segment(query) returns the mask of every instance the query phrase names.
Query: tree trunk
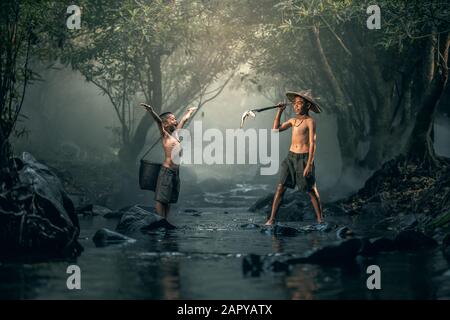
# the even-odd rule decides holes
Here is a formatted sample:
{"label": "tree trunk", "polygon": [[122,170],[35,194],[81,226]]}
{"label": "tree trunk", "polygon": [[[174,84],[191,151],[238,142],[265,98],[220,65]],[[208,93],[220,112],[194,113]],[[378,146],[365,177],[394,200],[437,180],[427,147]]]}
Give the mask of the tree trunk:
{"label": "tree trunk", "polygon": [[[147,134],[150,128],[155,123],[147,111],[141,119],[129,144],[123,146],[119,153],[120,161],[126,165],[133,164],[136,160],[143,147],[144,147]],[[155,55],[149,58],[150,62],[150,70],[152,77],[152,81],[149,85],[147,94],[151,99],[152,106],[157,113],[161,113],[162,101],[162,83],[161,60],[161,55]]]}
{"label": "tree trunk", "polygon": [[388,95],[389,90],[386,90],[385,96],[380,97],[377,109],[375,113],[370,115],[370,137],[371,137],[369,150],[365,158],[362,163],[365,166],[370,169],[377,169],[379,165],[383,163],[385,159],[385,153],[389,144],[395,143],[397,141],[387,141],[391,120],[389,110],[391,110],[392,99]]}
{"label": "tree trunk", "polygon": [[0,169],[5,167],[7,164],[7,160],[9,156],[8,153],[8,142],[3,132],[3,128],[0,127]]}
{"label": "tree trunk", "polygon": [[17,178],[16,172],[14,170],[11,160],[12,160],[11,155],[12,155],[11,146],[8,139],[6,138],[4,133],[3,128],[0,128],[0,191],[9,189],[13,186],[14,182]]}
{"label": "tree trunk", "polygon": [[344,169],[354,165],[356,161],[355,136],[355,131],[351,119],[352,115],[348,113],[345,104],[346,99],[343,91],[329,63],[322,46],[319,35],[319,29],[314,26],[312,30],[309,34],[312,46],[317,53],[316,58],[317,65],[325,76],[325,79],[329,85],[335,102],[332,111],[337,116],[338,140]]}
{"label": "tree trunk", "polygon": [[415,124],[407,146],[406,153],[408,160],[419,163],[429,168],[431,168],[438,163],[435,155],[431,134],[434,121],[434,117],[438,103],[447,83],[448,75],[448,53],[450,41],[448,32],[441,35],[436,50],[439,50],[439,54],[440,58],[436,65],[434,76],[422,101],[415,120]]}

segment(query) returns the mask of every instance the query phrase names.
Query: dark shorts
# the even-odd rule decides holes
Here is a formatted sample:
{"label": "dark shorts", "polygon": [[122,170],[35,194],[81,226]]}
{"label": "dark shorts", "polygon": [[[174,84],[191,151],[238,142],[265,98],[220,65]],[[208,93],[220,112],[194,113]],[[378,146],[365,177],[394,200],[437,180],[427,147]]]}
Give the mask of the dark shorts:
{"label": "dark shorts", "polygon": [[307,162],[309,154],[305,153],[298,154],[290,151],[288,155],[281,165],[280,170],[280,174],[279,183],[289,188],[295,188],[296,185],[299,191],[303,191],[307,192],[311,191],[316,182],[315,175],[315,166],[313,161],[311,173],[308,177],[303,177],[303,172]]}
{"label": "dark shorts", "polygon": [[155,193],[155,200],[165,204],[173,203],[177,202],[180,190],[180,186],[179,169],[175,169],[164,167],[166,166],[161,166],[161,168],[158,177]]}

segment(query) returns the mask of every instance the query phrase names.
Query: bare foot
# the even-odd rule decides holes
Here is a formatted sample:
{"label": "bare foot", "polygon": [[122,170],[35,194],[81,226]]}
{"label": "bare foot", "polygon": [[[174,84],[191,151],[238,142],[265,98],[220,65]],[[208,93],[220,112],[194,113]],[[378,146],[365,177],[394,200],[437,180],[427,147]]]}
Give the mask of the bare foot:
{"label": "bare foot", "polygon": [[274,224],[274,220],[270,219],[265,223],[265,226],[272,226]]}

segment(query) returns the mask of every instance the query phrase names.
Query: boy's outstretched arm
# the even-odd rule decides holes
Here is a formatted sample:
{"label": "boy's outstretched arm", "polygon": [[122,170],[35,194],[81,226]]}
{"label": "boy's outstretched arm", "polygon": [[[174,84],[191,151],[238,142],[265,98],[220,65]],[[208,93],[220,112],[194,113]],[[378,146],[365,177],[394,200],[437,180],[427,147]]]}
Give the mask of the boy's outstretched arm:
{"label": "boy's outstretched arm", "polygon": [[164,129],[162,120],[161,119],[151,106],[144,103],[139,104],[144,107],[150,114],[157,124],[158,127],[160,131],[161,136],[163,137],[168,134],[166,130]]}
{"label": "boy's outstretched arm", "polygon": [[187,120],[192,117],[193,113],[199,108],[195,107],[189,107],[186,112],[183,116],[179,122],[177,126],[177,129],[179,129],[183,128]]}

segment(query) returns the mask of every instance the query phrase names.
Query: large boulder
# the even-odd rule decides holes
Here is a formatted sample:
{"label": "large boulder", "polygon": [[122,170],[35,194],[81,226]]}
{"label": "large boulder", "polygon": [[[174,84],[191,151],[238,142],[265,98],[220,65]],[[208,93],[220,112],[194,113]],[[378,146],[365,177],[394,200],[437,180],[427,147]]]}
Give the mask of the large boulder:
{"label": "large boulder", "polygon": [[72,201],[68,196],[58,178],[48,167],[37,161],[30,154],[25,152],[21,157],[14,160],[18,175],[15,184],[7,190],[1,185],[0,204],[0,256],[10,258],[23,256],[40,258],[47,257],[71,257],[78,256],[84,248],[78,243],[79,223]]}
{"label": "large boulder", "polygon": [[[277,221],[287,222],[290,221],[302,221],[305,213],[314,214],[314,212],[309,200],[306,194],[297,191],[287,190],[283,197],[277,213]],[[268,193],[257,200],[248,210],[251,212],[260,212],[266,215],[266,217],[269,217],[271,210],[274,194],[272,193]]]}
{"label": "large boulder", "polygon": [[269,193],[259,198],[248,210],[248,211],[253,212],[255,212],[264,208],[266,208],[272,204],[274,193]]}
{"label": "large boulder", "polygon": [[[298,202],[294,200],[288,203],[280,205],[279,209],[277,213],[277,220],[283,222],[298,221],[302,221],[306,211],[307,213],[313,214],[312,208],[305,207],[302,202]],[[271,208],[266,211],[268,217],[270,216]]]}
{"label": "large boulder", "polygon": [[160,228],[168,229],[172,229],[176,228],[165,219],[152,210],[154,209],[147,206],[139,205],[135,205],[130,207],[125,211],[120,220],[116,228],[116,231],[123,234],[128,235],[132,234],[138,231],[145,231],[152,230]]}

